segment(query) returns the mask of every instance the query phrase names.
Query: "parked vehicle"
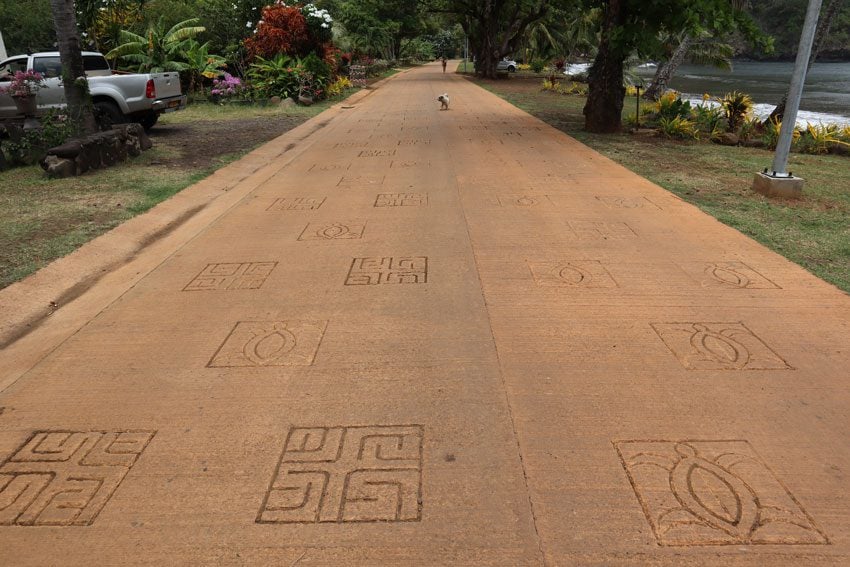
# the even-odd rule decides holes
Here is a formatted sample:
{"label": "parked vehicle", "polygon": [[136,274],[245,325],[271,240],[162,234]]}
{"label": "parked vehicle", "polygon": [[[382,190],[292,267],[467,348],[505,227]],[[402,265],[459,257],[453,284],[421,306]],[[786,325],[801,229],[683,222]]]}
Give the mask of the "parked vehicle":
{"label": "parked vehicle", "polygon": [[507,71],[512,73],[517,71],[517,61],[507,59],[503,59],[498,62],[496,70],[499,71]]}
{"label": "parked vehicle", "polygon": [[[138,122],[147,130],[153,127],[162,113],[180,110],[186,107],[186,96],[181,93],[179,74],[175,72],[146,74],[114,74],[103,54],[93,52],[83,52],[84,69],[88,78],[89,90],[96,110],[101,117],[112,123]],[[10,78],[18,71],[34,70],[44,77],[44,86],[38,91],[36,100],[39,110],[65,106],[64,91],[61,82],[62,68],[58,51],[11,57],[0,62],[0,88],[8,85]],[[0,94],[0,119],[15,117],[18,111],[10,95]]]}

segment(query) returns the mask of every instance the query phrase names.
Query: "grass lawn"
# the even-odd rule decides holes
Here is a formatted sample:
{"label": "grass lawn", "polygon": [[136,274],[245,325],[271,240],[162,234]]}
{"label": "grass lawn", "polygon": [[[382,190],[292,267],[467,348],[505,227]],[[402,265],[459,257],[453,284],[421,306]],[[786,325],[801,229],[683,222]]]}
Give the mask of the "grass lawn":
{"label": "grass lawn", "polygon": [[[789,169],[806,180],[803,199],[795,201],[769,199],[753,192],[751,186],[754,173],[772,165],[773,152],[763,149],[721,146],[704,141],[680,142],[663,138],[635,136],[630,134],[600,135],[583,131],[585,97],[542,92],[540,79],[528,80],[513,77],[507,80],[472,80],[511,103],[570,135],[613,160],[681,197],[728,225],[733,227],[844,290],[850,293],[850,158],[841,156],[791,154]],[[635,101],[633,97],[626,100],[624,114],[634,114]]]}

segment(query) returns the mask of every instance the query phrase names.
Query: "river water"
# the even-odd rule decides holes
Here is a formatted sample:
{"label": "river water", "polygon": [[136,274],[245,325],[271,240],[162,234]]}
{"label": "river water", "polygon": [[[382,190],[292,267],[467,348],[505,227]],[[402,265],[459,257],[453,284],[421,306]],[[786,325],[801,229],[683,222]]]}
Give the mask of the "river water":
{"label": "river water", "polygon": [[[731,72],[706,66],[682,65],[669,86],[683,93],[684,97],[700,100],[704,92],[718,97],[735,90],[749,94],[755,102],[755,113],[762,117],[767,116],[788,89],[793,68],[793,62],[769,62],[735,61]],[[816,62],[810,70],[805,85],[797,123],[833,123],[850,126],[850,62],[834,63]],[[655,72],[655,67],[638,69],[638,75],[648,82]]]}

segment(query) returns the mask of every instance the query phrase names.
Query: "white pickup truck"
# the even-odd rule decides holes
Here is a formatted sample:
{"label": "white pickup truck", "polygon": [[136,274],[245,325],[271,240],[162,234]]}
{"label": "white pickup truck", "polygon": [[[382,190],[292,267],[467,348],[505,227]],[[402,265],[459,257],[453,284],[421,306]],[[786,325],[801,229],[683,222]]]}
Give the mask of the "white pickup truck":
{"label": "white pickup truck", "polygon": [[[181,94],[179,74],[175,72],[146,74],[113,74],[107,61],[102,54],[94,52],[82,52],[83,60],[92,99],[97,111],[113,123],[138,122],[147,130],[154,126],[161,113],[183,109],[186,105],[186,96]],[[0,63],[0,88],[7,86],[11,77],[18,71],[34,70],[44,77],[44,87],[37,92],[37,103],[40,110],[65,106],[64,90],[61,84],[62,69],[59,52],[45,52],[7,58]],[[18,110],[9,94],[0,94],[0,120],[15,117]]]}

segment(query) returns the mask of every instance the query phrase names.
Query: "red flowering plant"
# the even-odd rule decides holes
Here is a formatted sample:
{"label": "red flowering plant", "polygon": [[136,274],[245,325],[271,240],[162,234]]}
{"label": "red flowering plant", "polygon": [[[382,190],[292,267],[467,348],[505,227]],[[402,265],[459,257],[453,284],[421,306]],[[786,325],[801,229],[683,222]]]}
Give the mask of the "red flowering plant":
{"label": "red flowering plant", "polygon": [[245,41],[245,46],[251,59],[259,57],[270,59],[282,53],[290,56],[302,54],[308,48],[309,42],[307,23],[301,9],[280,4],[263,7],[262,18],[258,24],[254,35]]}
{"label": "red flowering plant", "polygon": [[35,71],[30,70],[26,71],[17,71],[14,75],[8,87],[0,88],[0,94],[8,94],[13,97],[25,97],[34,96],[43,86],[44,79],[42,75]]}

